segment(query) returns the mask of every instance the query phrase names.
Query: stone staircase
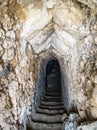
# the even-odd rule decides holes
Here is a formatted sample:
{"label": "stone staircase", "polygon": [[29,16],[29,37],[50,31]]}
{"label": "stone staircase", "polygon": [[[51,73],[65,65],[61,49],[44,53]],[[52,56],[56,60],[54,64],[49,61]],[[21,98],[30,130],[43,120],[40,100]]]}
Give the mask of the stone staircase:
{"label": "stone staircase", "polygon": [[59,90],[58,89],[54,89],[54,87],[48,87],[46,91],[45,95],[41,101],[41,102],[38,108],[37,109],[35,114],[33,114],[31,121],[32,119],[32,130],[61,130],[62,120],[61,118],[63,113],[64,113],[64,106],[63,106],[61,94]]}
{"label": "stone staircase", "polygon": [[57,70],[56,68],[57,67],[53,68],[51,72],[50,71],[48,76],[47,74],[46,85],[46,90],[45,94],[42,99],[39,106],[36,111],[35,114],[34,112],[31,118],[31,128],[26,130],[61,130],[62,122],[63,124],[62,120],[62,116],[64,112],[64,106],[62,102],[61,91],[60,79],[59,75],[60,75]]}

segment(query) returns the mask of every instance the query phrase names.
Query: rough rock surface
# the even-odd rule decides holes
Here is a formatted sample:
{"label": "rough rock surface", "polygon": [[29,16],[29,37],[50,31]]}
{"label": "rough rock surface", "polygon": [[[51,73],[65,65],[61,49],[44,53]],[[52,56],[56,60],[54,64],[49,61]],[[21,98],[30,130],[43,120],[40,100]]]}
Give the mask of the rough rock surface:
{"label": "rough rock surface", "polygon": [[62,130],[76,130],[79,122],[80,120],[79,116],[77,115],[79,114],[74,113],[72,114],[70,114],[68,118],[68,119],[65,120],[62,127]]}
{"label": "rough rock surface", "polygon": [[82,125],[77,127],[77,130],[96,130],[97,128],[97,121],[95,122],[90,123],[90,122],[83,124]]}
{"label": "rough rock surface", "polygon": [[[0,3],[0,129],[5,130],[13,130],[26,129],[26,124],[28,115],[30,115],[32,110],[34,106],[34,93],[36,93],[37,100],[40,100],[41,94],[39,91],[42,91],[42,82],[44,77],[40,75],[41,71],[45,68],[47,61],[52,58],[52,56],[57,58],[60,64],[62,80],[63,97],[64,101],[64,106],[68,112],[68,113],[72,111],[78,113],[81,119],[85,119],[86,121],[95,120],[97,119],[97,8],[97,4],[96,0],[38,0],[1,0]],[[11,63],[12,69],[6,67]],[[40,87],[36,87],[40,85]],[[40,96],[38,99],[38,95]]]}

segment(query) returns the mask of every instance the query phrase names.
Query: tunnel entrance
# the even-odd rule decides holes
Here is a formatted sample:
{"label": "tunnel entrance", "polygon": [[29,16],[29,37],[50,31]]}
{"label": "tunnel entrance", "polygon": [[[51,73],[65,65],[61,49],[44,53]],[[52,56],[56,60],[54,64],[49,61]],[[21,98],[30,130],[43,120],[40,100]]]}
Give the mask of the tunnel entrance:
{"label": "tunnel entrance", "polygon": [[60,68],[59,64],[57,60],[51,60],[47,63],[46,70],[46,91],[50,91],[54,92],[61,93],[61,79]]}
{"label": "tunnel entrance", "polygon": [[[50,60],[45,64],[46,66],[44,67],[45,73],[41,73],[40,77],[42,77],[40,81],[39,79],[39,82],[36,93],[37,98],[35,98],[40,100],[39,101],[38,103],[38,100],[35,100],[36,104],[39,103],[32,115],[31,120],[32,121],[27,129],[28,130],[32,129],[30,130],[46,130],[44,129],[51,130],[61,130],[61,126],[63,122],[62,117],[61,119],[63,112],[64,114],[65,110],[62,99],[61,88],[61,76],[59,62],[55,59],[51,60]],[[40,92],[42,98],[38,98],[40,97]]]}

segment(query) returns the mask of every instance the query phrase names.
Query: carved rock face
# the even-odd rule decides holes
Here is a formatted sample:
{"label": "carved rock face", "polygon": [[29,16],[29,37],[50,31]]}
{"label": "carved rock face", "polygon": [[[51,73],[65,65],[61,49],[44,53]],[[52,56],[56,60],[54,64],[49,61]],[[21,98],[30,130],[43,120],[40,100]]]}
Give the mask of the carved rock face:
{"label": "carved rock face", "polygon": [[[47,62],[55,58],[57,59],[60,65],[61,74],[62,80],[62,87],[63,89],[62,94],[64,101],[64,105],[69,113],[76,110],[80,116],[81,119],[91,120],[97,118],[97,96],[96,92],[97,84],[97,73],[96,75],[97,67],[97,25],[96,10],[97,2],[93,0],[77,0],[73,1],[69,0],[36,0],[31,0],[27,1],[21,0],[16,1],[14,0],[7,1],[2,0],[0,6],[0,63],[0,72],[5,68],[7,63],[11,63],[15,68],[6,76],[0,79],[0,117],[0,128],[5,130],[14,129],[22,129],[17,127],[22,125],[26,126],[27,116],[31,114],[31,111],[28,109],[33,109],[34,99],[34,93],[36,93],[36,89],[38,82],[42,81],[45,74],[44,70],[45,70]],[[43,83],[39,85],[43,85]]]}

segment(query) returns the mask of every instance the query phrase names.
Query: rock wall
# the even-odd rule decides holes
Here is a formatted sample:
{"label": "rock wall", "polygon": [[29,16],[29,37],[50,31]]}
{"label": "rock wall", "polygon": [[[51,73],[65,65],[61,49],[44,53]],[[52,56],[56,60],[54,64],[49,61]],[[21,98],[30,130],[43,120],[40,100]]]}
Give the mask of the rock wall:
{"label": "rock wall", "polygon": [[0,129],[5,130],[12,130],[25,129],[26,122],[27,120],[27,116],[31,114],[31,110],[35,104],[33,99],[34,95],[40,75],[40,71],[42,68],[42,66],[46,67],[47,61],[53,57],[57,58],[60,64],[62,79],[62,85],[63,93],[64,105],[69,113],[75,111],[80,115],[81,119],[85,119],[88,121],[92,120],[97,119],[97,34],[97,15],[96,10],[97,2],[93,0],[94,1],[78,0],[48,0],[50,1],[43,0],[37,1],[31,0],[27,1],[21,0],[2,0],[0,3],[0,60],[0,110]]}

